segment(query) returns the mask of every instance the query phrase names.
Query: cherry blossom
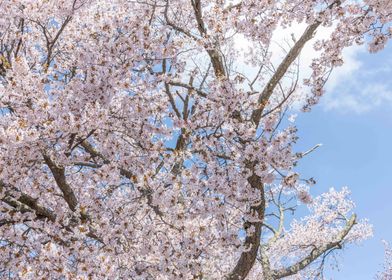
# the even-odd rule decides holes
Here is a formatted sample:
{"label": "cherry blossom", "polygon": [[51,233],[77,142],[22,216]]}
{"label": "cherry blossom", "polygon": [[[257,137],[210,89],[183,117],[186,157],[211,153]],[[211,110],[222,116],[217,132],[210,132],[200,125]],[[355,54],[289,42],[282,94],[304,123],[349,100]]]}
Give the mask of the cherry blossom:
{"label": "cherry blossom", "polygon": [[[347,188],[331,191],[314,198],[311,191],[316,180],[302,177],[295,168],[299,161],[317,147],[305,152],[295,151],[296,136],[295,117],[286,116],[295,103],[309,111],[324,93],[324,86],[332,69],[343,64],[342,50],[356,44],[368,44],[370,53],[381,50],[391,36],[392,7],[390,1],[298,0],[271,1],[263,0],[223,1],[179,0],[112,1],[94,0],[57,1],[2,0],[0,7],[0,276],[15,279],[303,279],[319,277],[330,253],[372,236],[372,228],[365,219],[357,218]],[[313,46],[320,52],[310,65],[312,73],[303,83],[299,77],[298,57],[321,26],[334,28],[329,38],[317,41]],[[289,28],[301,23],[308,25],[302,35],[294,40],[278,65],[273,64],[273,34],[280,28]],[[252,46],[249,52],[241,53],[234,45],[239,35]],[[244,63],[255,71],[242,71],[236,67]],[[300,217],[298,209],[307,209],[308,215]]]}

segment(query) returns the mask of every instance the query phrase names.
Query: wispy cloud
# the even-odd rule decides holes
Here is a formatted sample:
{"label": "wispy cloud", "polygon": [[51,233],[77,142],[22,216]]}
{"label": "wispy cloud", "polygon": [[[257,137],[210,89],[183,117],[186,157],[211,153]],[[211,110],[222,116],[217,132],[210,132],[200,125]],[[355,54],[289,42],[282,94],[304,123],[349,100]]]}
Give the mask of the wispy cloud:
{"label": "wispy cloud", "polygon": [[335,110],[343,112],[365,113],[383,106],[392,106],[392,81],[390,78],[392,75],[392,66],[389,65],[392,61],[392,57],[387,51],[376,54],[368,54],[363,47],[351,47],[346,50],[344,54],[345,63],[342,67],[335,69],[326,87],[327,92],[321,104],[327,110]]}

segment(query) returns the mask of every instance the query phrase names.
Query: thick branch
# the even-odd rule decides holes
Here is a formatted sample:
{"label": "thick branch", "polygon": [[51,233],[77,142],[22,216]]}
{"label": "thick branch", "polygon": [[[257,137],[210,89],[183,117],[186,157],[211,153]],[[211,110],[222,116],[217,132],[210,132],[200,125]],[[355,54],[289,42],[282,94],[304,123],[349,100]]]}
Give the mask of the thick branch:
{"label": "thick branch", "polygon": [[194,12],[198,26],[197,26],[199,31],[202,35],[206,33],[206,30],[204,22],[202,18],[201,0],[191,0],[191,2]]}
{"label": "thick branch", "polygon": [[248,181],[253,188],[259,190],[261,195],[260,203],[256,205],[251,207],[251,213],[257,217],[258,221],[254,222],[245,221],[244,228],[246,229],[252,227],[254,228],[253,232],[247,235],[244,245],[246,249],[241,255],[235,267],[226,279],[235,280],[245,279],[252,268],[256,259],[259,248],[265,208],[264,187],[259,176],[254,174],[248,178]]}
{"label": "thick branch", "polygon": [[[27,194],[20,192],[16,188],[9,185],[0,180],[0,191],[1,193],[4,187],[6,189],[5,196],[0,200],[22,213],[31,212],[35,212],[38,219],[45,219],[45,218],[54,223],[56,222],[56,214],[51,210],[39,204],[37,200]],[[98,236],[90,229],[86,236],[94,239],[104,244],[103,240]],[[15,199],[9,192],[10,189],[19,193],[19,198]],[[72,232],[72,228],[75,224],[73,226],[69,225],[64,225],[59,222],[60,225],[64,227],[67,231]]]}
{"label": "thick branch", "polygon": [[53,160],[47,155],[43,155],[44,159],[46,163],[50,169],[56,182],[58,187],[59,187],[63,194],[63,196],[69,207],[72,211],[75,211],[78,203],[77,199],[71,187],[67,182],[65,176],[65,171],[64,167],[57,166]]}
{"label": "thick branch", "polygon": [[[316,20],[314,23],[308,26],[298,41],[294,45],[281,63],[272,77],[271,77],[258,99],[258,103],[259,107],[253,111],[252,115],[252,119],[254,123],[255,123],[257,127],[259,123],[262,116],[263,111],[267,104],[275,88],[283,77],[292,63],[299,55],[304,46],[313,36],[315,32],[322,22],[320,20]],[[327,9],[331,9],[335,5],[340,5],[340,0],[338,0],[329,5]]]}
{"label": "thick branch", "polygon": [[255,124],[258,125],[260,121],[263,111],[268,102],[268,101],[277,85],[283,77],[292,63],[297,58],[305,44],[312,38],[314,33],[321,23],[320,21],[316,21],[316,22],[308,26],[305,31],[300,38],[291,49],[279,66],[273,76],[271,77],[258,99],[259,108],[253,111],[252,115],[252,119]]}
{"label": "thick branch", "polygon": [[[215,42],[214,46],[211,48],[210,46],[206,47],[206,50],[210,58],[215,74],[215,76],[219,79],[226,77],[226,73],[223,61],[223,58],[219,51],[219,46],[217,42]],[[194,13],[197,23],[197,27],[202,37],[207,35],[207,30],[205,27],[204,21],[203,20],[201,4],[201,0],[191,0],[192,8],[193,6]]]}
{"label": "thick branch", "polygon": [[218,50],[218,47],[214,47],[214,48],[207,49],[207,52],[210,57],[211,62],[215,73],[215,76],[219,79],[224,79],[222,78],[226,77],[226,73],[222,57]]}
{"label": "thick branch", "polygon": [[38,204],[37,199],[35,199],[29,195],[24,193],[20,193],[19,198],[15,199],[9,192],[9,190],[13,190],[19,192],[19,191],[0,180],[0,192],[5,188],[6,190],[5,195],[1,200],[7,204],[15,208],[18,208],[22,213],[34,211],[36,213],[37,217],[41,217],[46,218],[53,222],[55,221],[56,217],[54,213],[50,210]]}

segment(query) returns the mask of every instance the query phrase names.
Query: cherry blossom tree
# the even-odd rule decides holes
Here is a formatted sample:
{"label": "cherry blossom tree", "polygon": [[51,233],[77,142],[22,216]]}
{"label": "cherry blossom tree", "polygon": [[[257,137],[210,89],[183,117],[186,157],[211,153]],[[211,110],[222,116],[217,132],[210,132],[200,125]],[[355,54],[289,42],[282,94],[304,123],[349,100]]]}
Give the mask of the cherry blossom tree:
{"label": "cherry blossom tree", "polygon": [[392,278],[392,251],[388,243],[386,243],[385,258],[384,270],[380,273],[377,275],[377,279],[382,280],[387,280]]}
{"label": "cherry blossom tree", "polygon": [[[381,50],[391,36],[392,2],[388,0],[244,0],[240,1],[218,0],[72,0],[0,0],[0,269],[1,279],[305,279],[322,278],[323,266],[332,252],[372,236],[371,225],[356,217],[348,189],[333,190],[314,198],[309,191],[315,180],[303,178],[295,170],[296,164],[316,147],[304,152],[295,152],[293,148],[297,140],[295,122],[288,114],[300,105],[304,111],[310,110],[324,93],[323,88],[333,68],[343,65],[342,50],[356,44],[367,44],[371,53]],[[301,36],[289,42],[282,59],[276,60],[283,53],[273,42],[275,33],[300,24],[307,25]],[[299,58],[304,46],[312,43],[318,54],[311,64],[310,76],[302,76]],[[332,30],[328,38],[311,41],[321,28]],[[250,48],[244,52],[235,47],[238,40],[246,41]],[[297,207],[309,209],[302,218]]]}

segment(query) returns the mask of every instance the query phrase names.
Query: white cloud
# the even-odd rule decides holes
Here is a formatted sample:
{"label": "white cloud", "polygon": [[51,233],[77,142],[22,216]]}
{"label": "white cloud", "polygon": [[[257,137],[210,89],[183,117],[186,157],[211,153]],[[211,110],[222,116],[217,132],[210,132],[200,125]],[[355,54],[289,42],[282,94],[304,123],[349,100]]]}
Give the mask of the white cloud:
{"label": "white cloud", "polygon": [[[365,47],[351,47],[346,50],[344,54],[345,63],[342,67],[335,69],[326,87],[327,92],[322,101],[322,106],[327,110],[336,110],[342,112],[364,113],[381,107],[392,106],[392,82],[389,78],[392,74],[392,67],[389,67],[388,61],[392,61],[391,56],[386,53],[370,54],[366,52]],[[378,63],[371,63],[374,58],[381,61]]]}
{"label": "white cloud", "polygon": [[353,79],[355,76],[355,72],[359,70],[363,66],[361,61],[359,59],[359,55],[364,52],[364,46],[351,46],[343,51],[343,56],[344,64],[340,67],[334,69],[327,83],[326,88],[327,91],[332,91],[336,89],[339,85],[343,83],[349,79]]}
{"label": "white cloud", "polygon": [[359,86],[352,86],[348,85],[348,89],[343,89],[341,86],[334,91],[327,94],[323,103],[324,108],[328,110],[351,111],[357,113],[362,113],[367,112],[382,106],[392,106],[392,84],[376,83],[368,83],[366,86],[366,81],[357,81]]}

